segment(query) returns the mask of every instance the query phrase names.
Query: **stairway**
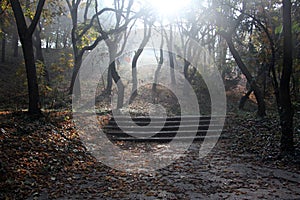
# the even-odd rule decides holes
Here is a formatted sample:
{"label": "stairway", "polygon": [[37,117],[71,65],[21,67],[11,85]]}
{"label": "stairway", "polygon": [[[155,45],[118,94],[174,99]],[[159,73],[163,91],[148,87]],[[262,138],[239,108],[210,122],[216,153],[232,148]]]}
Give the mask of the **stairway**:
{"label": "stairway", "polygon": [[224,117],[220,116],[179,116],[163,118],[161,117],[151,117],[151,119],[148,117],[137,117],[133,118],[122,116],[118,116],[116,117],[112,117],[107,125],[103,129],[109,139],[113,140],[132,141],[170,141],[175,139],[180,141],[189,140],[192,138],[195,140],[202,140],[205,138],[213,137],[214,138],[219,137],[222,130],[223,126],[221,122]]}

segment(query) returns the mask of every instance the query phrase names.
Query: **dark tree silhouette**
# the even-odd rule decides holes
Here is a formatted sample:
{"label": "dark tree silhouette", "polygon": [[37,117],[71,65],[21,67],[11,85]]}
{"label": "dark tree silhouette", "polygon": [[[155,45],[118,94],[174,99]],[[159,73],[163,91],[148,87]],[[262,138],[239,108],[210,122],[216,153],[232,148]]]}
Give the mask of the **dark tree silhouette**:
{"label": "dark tree silhouette", "polygon": [[292,72],[293,59],[292,52],[293,47],[292,42],[292,33],[291,29],[292,25],[291,20],[291,0],[283,0],[283,33],[284,37],[283,58],[283,66],[279,89],[280,93],[280,104],[281,104],[279,113],[280,117],[280,121],[282,133],[281,140],[281,151],[282,155],[294,155],[293,130],[293,112],[290,93],[290,80]]}
{"label": "dark tree silhouette", "polygon": [[23,53],[24,57],[27,76],[28,87],[29,101],[29,114],[40,114],[41,110],[39,104],[39,93],[37,79],[36,68],[33,47],[33,43],[32,36],[38,23],[44,6],[45,0],[39,0],[34,17],[29,26],[27,26],[25,18],[20,2],[17,0],[10,0],[11,5],[13,10],[17,26],[19,36],[22,46]]}

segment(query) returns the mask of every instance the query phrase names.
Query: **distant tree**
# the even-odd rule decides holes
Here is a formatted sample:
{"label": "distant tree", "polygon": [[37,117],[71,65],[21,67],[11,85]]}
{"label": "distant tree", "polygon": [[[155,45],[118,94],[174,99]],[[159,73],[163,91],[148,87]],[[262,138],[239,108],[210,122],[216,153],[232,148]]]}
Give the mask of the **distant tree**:
{"label": "distant tree", "polygon": [[6,1],[0,1],[0,30],[1,48],[1,61],[3,64],[6,60],[6,50],[7,38],[10,27],[11,16],[10,16],[8,11],[7,13],[8,7],[8,2]]}
{"label": "distant tree", "polygon": [[21,6],[20,2],[17,0],[10,0],[11,5],[13,10],[17,26],[19,36],[22,46],[23,53],[24,57],[27,76],[28,87],[29,101],[29,114],[40,114],[41,112],[39,104],[39,92],[37,80],[37,77],[35,61],[33,47],[33,43],[32,36],[38,23],[44,6],[45,0],[39,0],[37,6],[34,16],[29,26],[27,26],[24,13]]}
{"label": "distant tree", "polygon": [[157,63],[157,67],[154,75],[154,79],[152,87],[153,99],[154,104],[156,100],[157,87],[160,73],[162,66],[164,62],[164,54],[163,50],[164,44],[164,33],[162,23],[161,26],[161,40],[159,52],[159,57],[156,57]]}
{"label": "distant tree", "polygon": [[[200,58],[202,52],[192,43],[196,42],[204,47],[210,51],[214,51],[212,47],[217,44],[215,44],[215,34],[212,27],[212,24],[203,21],[203,16],[199,15],[199,11],[194,4],[183,18],[179,18],[176,24],[179,31],[181,41],[179,46],[175,46],[177,51],[180,52],[184,57],[179,59],[181,59],[183,63],[183,71],[185,79],[184,84],[183,95],[189,95],[189,90],[187,89],[192,82],[196,77],[197,71],[197,67],[202,67],[203,71],[208,69],[203,62],[198,60],[197,63],[192,63],[197,66],[192,65],[191,61]],[[211,53],[212,55],[215,53]],[[214,54],[217,55],[217,53]]]}
{"label": "distant tree", "polygon": [[170,73],[171,83],[172,87],[175,87],[176,83],[175,74],[174,67],[175,69],[174,56],[173,47],[174,43],[173,38],[173,26],[171,23],[170,26],[169,35],[165,30],[165,36],[168,50],[168,54],[170,67]]}
{"label": "distant tree", "polygon": [[151,27],[153,22],[148,22],[147,19],[145,19],[144,24],[144,36],[139,48],[135,53],[132,62],[132,90],[130,98],[129,103],[132,103],[134,99],[138,94],[137,87],[138,87],[137,74],[137,63],[140,56],[144,50],[145,47],[149,41],[151,34],[152,27]]}
{"label": "distant tree", "polygon": [[1,62],[4,63],[5,62],[6,50],[6,34],[4,33],[2,33],[1,38],[2,36],[2,43],[1,41],[2,45],[1,51],[2,49],[1,58]]}
{"label": "distant tree", "polygon": [[35,51],[35,59],[38,63],[42,65],[43,72],[43,76],[47,85],[50,85],[50,76],[44,59],[44,55],[42,49],[42,42],[43,30],[45,29],[44,25],[46,24],[53,23],[56,17],[61,15],[63,12],[64,5],[59,1],[49,2],[51,1],[46,1],[44,6],[44,10],[33,34],[33,44]]}
{"label": "distant tree", "polygon": [[19,40],[18,36],[18,32],[16,26],[14,17],[13,12],[10,5],[9,0],[3,0],[1,1],[0,2],[0,38],[2,37],[3,42],[4,46],[2,46],[2,58],[5,59],[6,54],[7,56],[6,50],[8,46],[9,42],[11,42],[12,52],[13,57],[18,57],[19,54],[18,49],[18,40]]}
{"label": "distant tree", "polygon": [[19,55],[19,40],[18,33],[19,32],[15,31],[11,34],[13,34],[12,42],[13,56],[14,57],[18,57]]}
{"label": "distant tree", "polygon": [[58,10],[54,13],[51,13],[51,16],[49,21],[49,17],[41,20],[42,24],[43,30],[44,39],[46,43],[46,51],[47,51],[51,48],[59,49],[62,48],[68,48],[72,45],[70,37],[71,33],[71,21],[68,17],[66,12],[66,8],[62,5],[62,7],[58,8],[52,8],[49,6],[48,10],[54,10],[52,9]]}

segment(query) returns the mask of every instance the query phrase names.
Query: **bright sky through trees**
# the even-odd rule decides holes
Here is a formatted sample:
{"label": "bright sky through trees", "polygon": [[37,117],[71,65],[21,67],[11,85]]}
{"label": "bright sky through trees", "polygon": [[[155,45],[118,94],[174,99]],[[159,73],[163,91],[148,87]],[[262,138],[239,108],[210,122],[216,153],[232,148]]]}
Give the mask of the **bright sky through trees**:
{"label": "bright sky through trees", "polygon": [[149,2],[158,13],[159,14],[163,16],[168,16],[168,17],[176,15],[180,10],[188,6],[190,2],[190,0],[149,0]]}

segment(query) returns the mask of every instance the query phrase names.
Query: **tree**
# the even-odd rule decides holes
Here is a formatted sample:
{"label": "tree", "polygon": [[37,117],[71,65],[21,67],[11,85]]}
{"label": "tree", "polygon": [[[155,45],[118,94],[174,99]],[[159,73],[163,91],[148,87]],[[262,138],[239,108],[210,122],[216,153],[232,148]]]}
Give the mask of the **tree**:
{"label": "tree", "polygon": [[2,34],[2,49],[1,62],[4,63],[5,62],[6,50],[6,34],[4,34],[6,33]]}
{"label": "tree", "polygon": [[[73,52],[74,60],[74,64],[72,76],[69,90],[69,94],[73,94],[73,89],[75,88],[74,94],[76,98],[80,98],[80,84],[79,79],[76,81],[77,76],[79,72],[83,57],[84,53],[89,50],[93,50],[101,40],[105,39],[103,35],[98,35],[94,40],[87,43],[83,42],[86,38],[86,34],[91,34],[91,31],[93,31],[93,26],[96,19],[100,15],[107,11],[111,11],[112,9],[105,8],[94,14],[90,20],[87,19],[88,14],[91,4],[87,3],[85,7],[84,21],[81,24],[78,15],[79,7],[83,0],[66,0],[70,13],[72,21],[72,26],[71,37]],[[76,82],[79,85],[74,86]]]}
{"label": "tree", "polygon": [[281,138],[281,155],[294,155],[293,129],[293,115],[294,115],[292,107],[290,92],[290,82],[292,71],[293,61],[292,48],[293,50],[292,38],[291,7],[291,0],[282,0],[283,10],[283,34],[284,38],[283,55],[283,65],[281,78],[280,83],[280,110],[279,110],[281,129],[282,133]]}
{"label": "tree", "polygon": [[172,47],[174,43],[173,38],[173,25],[171,24],[170,23],[169,38],[167,32],[165,31],[166,42],[167,44],[168,52],[170,67],[170,71],[171,83],[172,87],[175,87],[176,83],[175,74],[174,67],[175,69],[174,56],[173,49]]}
{"label": "tree", "polygon": [[[116,64],[115,59],[122,54],[133,26],[136,23],[134,22],[130,28],[125,28],[124,25],[128,25],[131,21],[130,14],[133,3],[132,0],[129,1],[126,8],[125,0],[116,0],[114,3],[114,8],[116,11],[110,18],[113,23],[109,26],[112,26],[114,31],[109,34],[107,30],[104,29],[99,20],[98,21],[98,30],[102,35],[106,35],[106,39],[105,42],[109,50],[110,64],[108,70],[106,93],[110,94],[112,89],[112,80],[113,78],[116,84],[120,80],[119,76],[116,72]],[[120,87],[123,87],[120,81]],[[127,13],[124,15],[121,13]],[[121,30],[120,27],[123,27]],[[120,45],[120,41],[122,44]]]}
{"label": "tree", "polygon": [[159,57],[156,57],[157,63],[157,67],[154,75],[154,79],[152,87],[153,100],[154,104],[156,100],[155,101],[157,94],[156,96],[157,90],[157,86],[159,83],[159,76],[161,69],[162,66],[164,62],[164,55],[163,51],[164,41],[164,36],[163,27],[161,23],[161,40],[159,52]]}
{"label": "tree", "polygon": [[[234,8],[233,11],[227,9],[232,8],[233,6],[224,4],[227,6],[227,7],[224,12],[225,13],[219,12],[217,10],[216,14],[217,18],[219,21],[216,22],[216,26],[218,30],[218,33],[224,38],[233,57],[236,63],[241,71],[245,76],[249,84],[250,84],[251,90],[253,90],[257,101],[258,107],[257,116],[262,117],[266,116],[266,108],[264,99],[256,80],[255,79],[249,70],[242,58],[239,52],[235,46],[233,39],[234,34],[238,27],[243,25],[242,22],[245,15],[243,14],[247,4],[245,1],[243,1],[241,14],[239,14],[236,19],[234,18],[236,14]],[[229,17],[225,16],[229,14]],[[222,3],[221,6],[223,6]],[[225,21],[223,20],[226,19]]]}
{"label": "tree", "polygon": [[29,108],[28,112],[31,114],[40,114],[41,112],[39,104],[39,92],[38,88],[36,68],[33,47],[33,43],[32,36],[38,23],[44,6],[45,0],[39,0],[37,6],[34,16],[29,26],[27,26],[25,18],[20,2],[17,0],[10,0],[11,5],[13,10],[17,26],[19,36],[22,46],[23,53],[24,57],[26,70],[28,86],[29,102]]}
{"label": "tree", "polygon": [[10,31],[9,29],[11,29],[11,23],[12,19],[10,14],[8,11],[8,2],[6,1],[1,2],[0,0],[0,26],[1,24],[0,30],[1,48],[1,61],[3,64],[6,60],[6,48],[7,44],[8,34]]}
{"label": "tree", "polygon": [[192,81],[193,77],[196,73],[196,68],[193,68],[193,71],[189,70],[192,66],[190,62],[190,61],[192,57],[196,57],[197,58],[199,56],[197,50],[198,49],[194,49],[193,45],[190,45],[192,41],[192,40],[200,42],[198,37],[200,33],[200,31],[198,27],[200,22],[197,19],[196,15],[193,11],[194,15],[186,20],[177,21],[177,25],[179,30],[181,42],[180,47],[176,46],[178,51],[182,51],[182,55],[184,56],[183,61],[183,70],[185,79],[183,92],[185,96],[189,96],[189,92],[188,88]]}
{"label": "tree", "polygon": [[[275,38],[276,29],[280,28],[281,26],[278,22],[278,12],[274,7],[272,3],[267,3],[260,1],[254,1],[247,5],[247,9],[240,9],[233,6],[227,5],[231,8],[239,12],[245,16],[244,23],[245,31],[247,35],[248,46],[246,54],[248,58],[250,54],[257,59],[250,59],[250,63],[248,60],[248,65],[253,65],[254,71],[258,72],[256,79],[257,81],[262,80],[264,89],[264,95],[267,87],[266,83],[267,75],[271,73],[272,75],[273,84],[274,92],[278,109],[279,109],[280,105],[279,100],[279,87],[276,72],[276,53],[276,48],[275,41],[280,39]],[[241,98],[239,108],[242,108],[245,103],[249,97],[249,95],[254,91],[251,87],[248,92]],[[261,69],[257,70],[258,68],[257,63],[261,63],[260,64]],[[259,49],[258,51],[255,49]]]}
{"label": "tree", "polygon": [[254,92],[258,105],[258,110],[257,112],[258,116],[262,117],[266,116],[266,109],[264,100],[261,92],[255,80],[249,71],[247,67],[243,61],[235,47],[233,42],[232,39],[232,33],[220,32],[220,33],[226,41],[230,50],[230,51],[236,62],[238,66],[241,70],[242,72],[245,76],[247,80],[250,84],[250,86]]}
{"label": "tree", "polygon": [[135,53],[132,62],[132,90],[130,98],[129,103],[132,103],[134,99],[138,94],[137,89],[138,85],[137,76],[137,62],[145,47],[149,41],[151,34],[152,27],[151,27],[153,22],[148,22],[145,18],[144,25],[144,36],[139,48]]}
{"label": "tree", "polygon": [[19,39],[17,31],[14,31],[13,34],[12,45],[13,53],[13,57],[18,57],[19,55]]}
{"label": "tree", "polygon": [[[95,7],[95,11],[93,14],[89,12],[91,9],[92,1],[90,0],[85,3],[83,22],[80,22],[78,15],[79,7],[83,1],[81,0],[66,0],[71,15],[72,23],[72,27],[71,36],[74,58],[74,64],[69,93],[72,94],[74,89],[74,95],[76,98],[80,97],[80,84],[79,79],[76,81],[77,76],[79,72],[82,61],[83,56],[86,51],[93,50],[97,46],[99,42],[108,38],[112,34],[116,34],[127,28],[128,23],[135,17],[131,18],[118,26],[109,30],[104,30],[100,22],[100,17],[109,12],[114,12],[121,20],[123,13],[124,5],[120,10],[113,8],[108,8],[108,7],[98,10],[98,4],[96,0],[94,3]],[[126,16],[129,16],[131,5],[132,7],[132,0],[127,4],[129,4]],[[75,82],[79,85],[74,86]],[[92,16],[89,18],[87,17]]]}
{"label": "tree", "polygon": [[[44,24],[49,23],[53,23],[54,19],[58,16],[60,16],[63,12],[64,5],[62,5],[62,3],[58,1],[51,2],[49,1],[50,2],[45,2],[44,8],[44,12],[43,12],[41,17],[33,34],[33,44],[35,51],[35,60],[41,65],[42,65],[43,72],[43,76],[47,85],[50,85],[50,76],[45,62],[43,53],[42,48],[42,32],[44,28],[45,30]],[[31,8],[27,8],[28,10]],[[29,2],[28,5],[29,7]]]}
{"label": "tree", "polygon": [[[128,38],[134,25],[136,20],[132,21],[137,17],[131,17],[131,11],[133,4],[133,0],[128,1],[127,6],[125,0],[116,0],[114,3],[114,7],[115,13],[111,16],[114,22],[111,26],[113,27],[113,32],[109,33],[106,29],[105,31],[98,18],[98,32],[105,36],[105,42],[108,48],[109,52],[109,64],[108,68],[106,92],[107,94],[111,94],[112,86],[112,79],[116,83],[117,87],[118,94],[117,109],[122,108],[124,103],[124,85],[116,69],[116,58],[120,56],[123,52],[125,48]],[[131,21],[134,22],[127,28]],[[120,41],[122,44],[120,45]]]}

